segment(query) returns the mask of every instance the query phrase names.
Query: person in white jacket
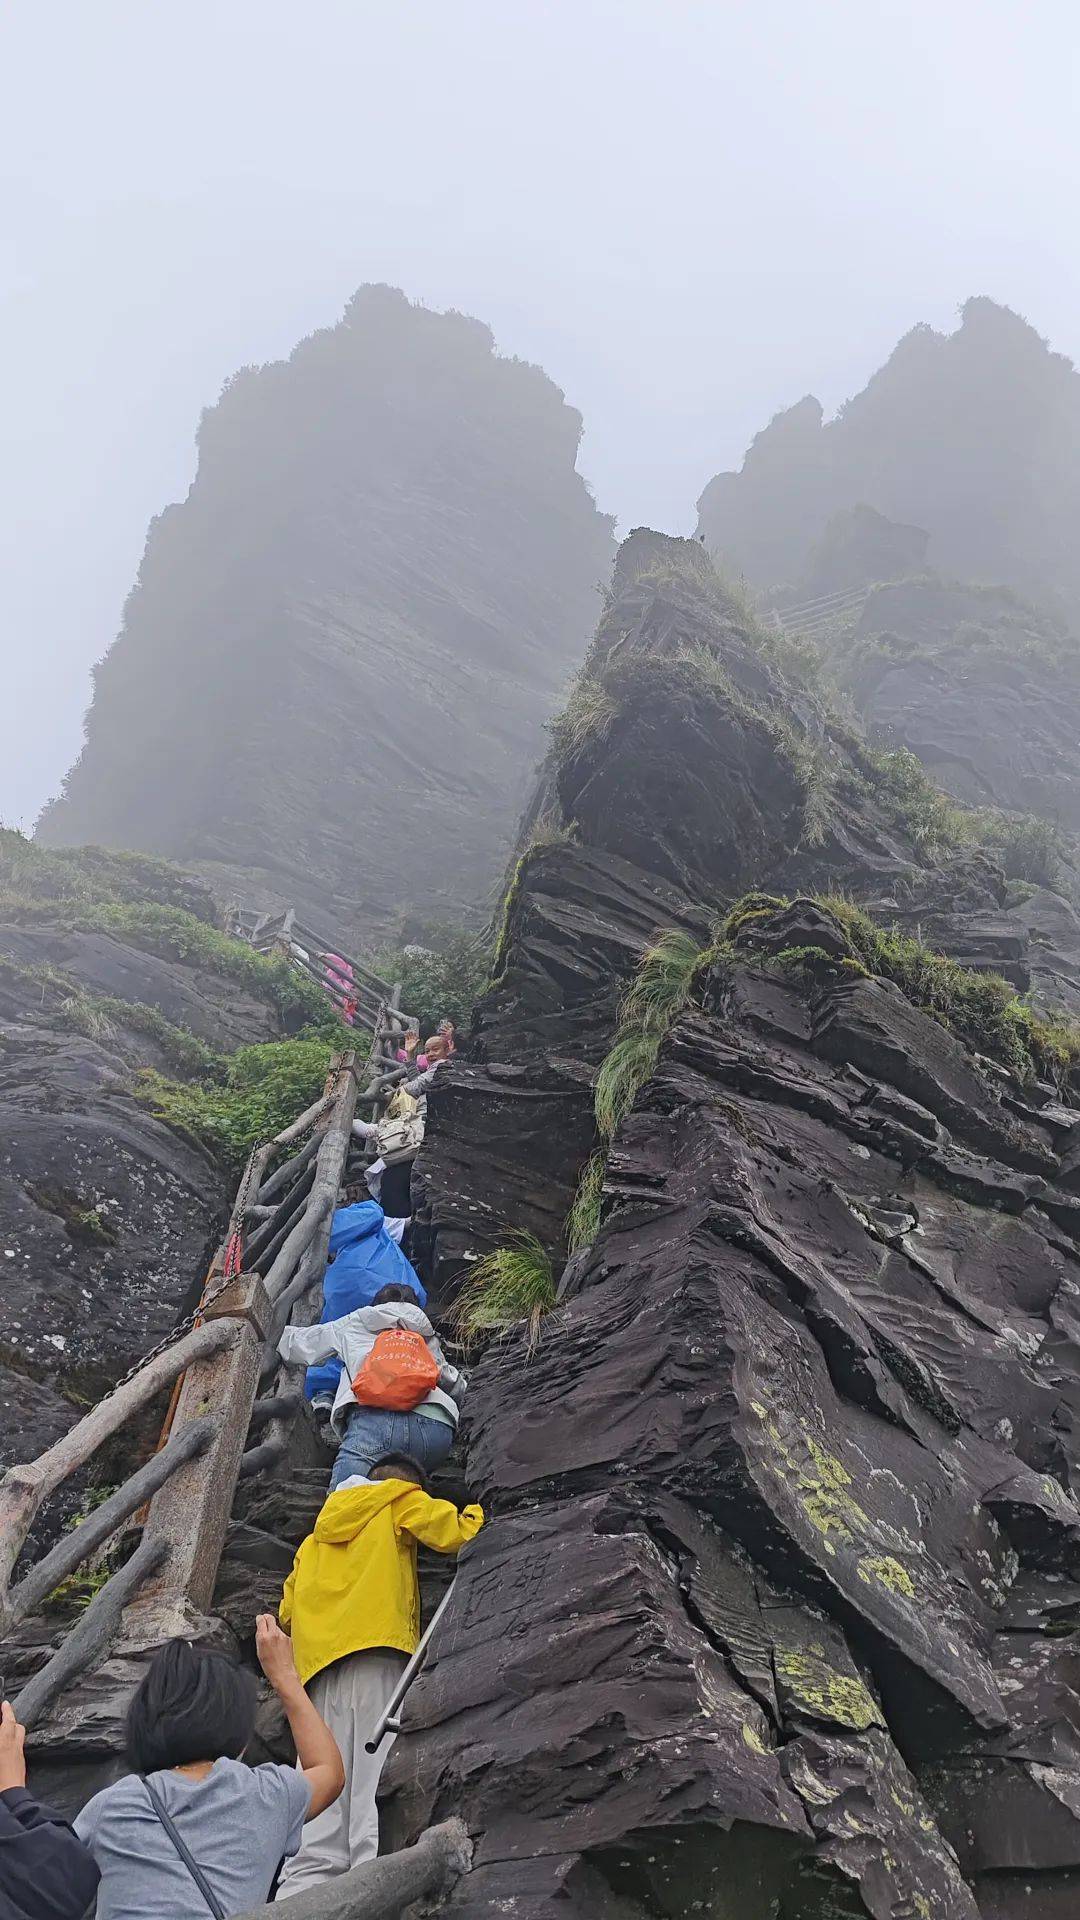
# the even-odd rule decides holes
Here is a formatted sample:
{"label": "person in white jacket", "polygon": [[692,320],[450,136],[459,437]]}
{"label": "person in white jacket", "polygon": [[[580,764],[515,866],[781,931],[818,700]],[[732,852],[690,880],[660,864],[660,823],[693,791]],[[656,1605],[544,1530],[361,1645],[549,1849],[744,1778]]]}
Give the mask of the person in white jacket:
{"label": "person in white jacket", "polygon": [[[391,1453],[409,1455],[429,1473],[442,1464],[452,1448],[466,1383],[466,1375],[447,1361],[430,1322],[408,1287],[390,1283],[377,1294],[372,1304],[328,1323],[307,1327],[286,1326],[277,1349],[285,1363],[308,1366],[337,1355],[343,1363],[330,1423],[343,1437],[328,1486],[332,1493],[344,1479],[366,1475],[375,1462]],[[373,1347],[379,1333],[400,1327],[421,1335],[439,1369],[439,1382],[414,1409],[408,1412],[358,1404],[351,1383]]]}

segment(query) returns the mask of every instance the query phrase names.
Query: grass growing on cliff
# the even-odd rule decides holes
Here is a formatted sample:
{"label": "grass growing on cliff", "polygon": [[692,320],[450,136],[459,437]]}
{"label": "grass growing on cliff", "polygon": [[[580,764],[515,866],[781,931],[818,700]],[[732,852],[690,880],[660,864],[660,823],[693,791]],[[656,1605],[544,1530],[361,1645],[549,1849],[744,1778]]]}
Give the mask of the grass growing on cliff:
{"label": "grass growing on cliff", "polygon": [[718,952],[715,944],[702,945],[686,930],[670,928],[662,930],[642,955],[636,971],[623,996],[619,1011],[619,1032],[598,1072],[594,1094],[595,1119],[602,1138],[609,1140],[633,1105],[639,1091],[654,1072],[662,1039],[688,1003],[697,971]]}
{"label": "grass growing on cliff", "polygon": [[152,902],[185,910],[204,922],[213,922],[215,911],[212,896],[201,882],[164,860],[140,853],[107,850],[96,846],[51,849],[29,839],[19,831],[0,827],[0,896],[15,902]]}
{"label": "grass growing on cliff", "polygon": [[933,857],[982,847],[999,860],[1006,877],[1052,888],[1059,878],[1066,847],[1062,834],[1053,823],[1028,814],[1010,813],[999,809],[962,807],[934,785],[918,757],[906,747],[883,753],[868,747],[855,734],[846,738],[857,763],[859,780],[921,853]]}
{"label": "grass growing on cliff", "polygon": [[91,993],[61,970],[48,963],[29,967],[0,955],[0,974],[24,983],[40,997],[40,1006],[56,1024],[107,1045],[121,1030],[142,1033],[155,1040],[172,1071],[185,1078],[214,1077],[224,1071],[224,1057],[187,1030],[169,1021],[158,1009],[142,1002]]}
{"label": "grass growing on cliff", "polygon": [[144,1034],[158,1045],[172,1071],[184,1078],[217,1077],[224,1073],[224,1057],[188,1031],[169,1021],[159,1010],[141,1002],[131,1002],[112,996],[94,995],[75,987],[60,1003],[56,1013],[60,1023],[89,1037],[107,1041],[119,1027]]}
{"label": "grass growing on cliff", "polygon": [[[198,1139],[229,1171],[241,1168],[252,1146],[280,1132],[320,1096],[333,1048],[326,1037],[308,1032],[293,1039],[241,1047],[227,1060],[222,1084],[183,1084],[149,1070],[140,1075],[135,1096],[165,1123]],[[335,1031],[340,1041],[340,1024]]]}
{"label": "grass growing on cliff", "polygon": [[624,1034],[616,1040],[599,1069],[594,1096],[596,1123],[602,1137],[609,1140],[633,1105],[639,1091],[654,1071],[660,1047],[660,1034],[635,1031]]}
{"label": "grass growing on cliff", "polygon": [[573,825],[545,817],[537,821],[526,845],[514,861],[496,917],[491,960],[490,984],[498,983],[505,971],[509,955],[511,921],[526,874],[535,856],[548,847],[571,844],[576,837]]}
{"label": "grass growing on cliff", "polygon": [[620,1005],[619,1018],[621,1027],[649,1034],[665,1034],[689,1000],[694,974],[702,962],[703,948],[693,935],[681,929],[666,928],[643,954]]}
{"label": "grass growing on cliff", "polygon": [[718,649],[699,639],[688,639],[664,654],[617,655],[597,664],[588,663],[573,685],[567,707],[550,725],[555,757],[563,765],[588,748],[606,739],[619,716],[640,705],[643,710],[663,692],[709,702],[734,715],[747,732],[765,731],[780,762],[786,766],[803,797],[802,846],[819,846],[826,837],[833,799],[832,772],[824,744],[792,720],[774,697],[752,698],[735,680]]}
{"label": "grass growing on cliff", "polygon": [[1062,1084],[1080,1061],[1080,1024],[1065,1019],[1040,1016],[1001,975],[967,969],[894,929],[879,928],[864,912],[843,899],[828,895],[820,901],[841,922],[856,956],[869,972],[893,981],[911,1000],[974,1049],[1000,1062],[1023,1081],[1043,1077]]}
{"label": "grass growing on cliff", "polygon": [[[814,903],[831,913],[845,934],[854,960],[868,974],[893,982],[906,997],[973,1050],[997,1061],[1023,1082],[1044,1078],[1061,1087],[1080,1065],[1080,1022],[1039,1015],[1001,975],[968,969],[896,929],[878,926],[863,910],[841,896],[817,896]],[[772,896],[750,895],[733,907],[722,928],[723,936],[736,940],[756,920],[762,920],[790,902]],[[834,963],[811,949],[788,949],[771,963],[813,974],[819,959],[826,968]]]}
{"label": "grass growing on cliff", "polygon": [[340,1033],[340,1023],[322,989],[293,969],[282,955],[261,955],[186,908],[158,900],[50,894],[3,886],[0,879],[0,909],[9,905],[25,920],[57,923],[68,928],[106,932],[130,945],[172,962],[205,970],[230,981],[277,1011],[284,1025],[298,1028],[303,1025]]}
{"label": "grass growing on cliff", "polygon": [[542,1316],[555,1305],[556,1285],[551,1258],[537,1236],[521,1231],[508,1242],[473,1264],[452,1308],[453,1323],[467,1346],[486,1332],[503,1332],[523,1321],[528,1323],[530,1340],[535,1341]]}
{"label": "grass growing on cliff", "polygon": [[599,1230],[603,1187],[606,1168],[606,1153],[598,1149],[589,1157],[581,1174],[572,1204],[567,1216],[565,1227],[569,1252],[573,1254],[594,1241]]}
{"label": "grass growing on cliff", "polygon": [[111,932],[129,943],[168,960],[203,969],[234,982],[253,996],[273,1006],[286,1024],[313,1026],[340,1036],[341,1024],[320,987],[294,970],[282,955],[263,955],[182,910],[157,904],[97,903],[77,911],[75,925]]}

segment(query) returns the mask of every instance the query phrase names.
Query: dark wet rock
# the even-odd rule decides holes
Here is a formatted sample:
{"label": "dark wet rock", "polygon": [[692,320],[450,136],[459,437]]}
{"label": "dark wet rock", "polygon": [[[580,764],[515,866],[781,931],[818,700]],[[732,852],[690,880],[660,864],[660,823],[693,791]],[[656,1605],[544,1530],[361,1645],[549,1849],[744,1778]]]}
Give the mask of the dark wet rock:
{"label": "dark wet rock", "polygon": [[[0,931],[0,1360],[5,1366],[0,1404],[0,1460],[34,1457],[172,1326],[201,1280],[231,1184],[201,1147],[164,1126],[133,1095],[137,1072],[145,1066],[169,1069],[167,1056],[139,1015],[147,1008],[223,1051],[280,1034],[280,1019],[272,1007],[207,969],[161,958],[110,933],[83,931],[34,917],[15,925],[9,913]],[[108,1018],[93,1013],[94,996],[108,997]],[[133,1005],[126,1025],[123,1004]]]}
{"label": "dark wet rock", "polygon": [[[136,1003],[156,1009],[170,1022],[225,1053],[241,1045],[280,1037],[280,1023],[272,1007],[207,968],[178,964],[106,932],[44,924],[12,924],[10,919],[0,926],[0,955],[27,969],[51,969],[72,980],[86,993]],[[0,1018],[10,1003],[22,1009],[33,996],[0,973]],[[140,1064],[153,1064],[154,1047],[140,1030],[136,1043]],[[114,1016],[122,1048],[124,1044],[122,1022]]]}
{"label": "dark wet rock", "polygon": [[853,633],[836,642],[832,670],[879,744],[903,744],[916,753],[935,782],[962,802],[1036,814],[1075,833],[1080,827],[1080,755],[1076,746],[1080,705],[1080,655],[1076,642],[1054,623],[1003,591],[928,579],[881,586],[868,599]]}
{"label": "dark wet rock", "polygon": [[[1019,1083],[890,985],[854,968],[841,922],[805,896],[779,908],[762,898],[694,988],[607,1153],[601,1225],[535,1342],[518,1332],[491,1345],[476,1366],[466,1421],[467,1471],[490,1522],[462,1559],[456,1601],[433,1663],[415,1687],[385,1781],[388,1830],[402,1840],[433,1819],[460,1812],[477,1841],[477,1866],[449,1907],[463,1917],[736,1913],[740,1920],[977,1920],[1065,1914],[1080,1871],[1080,1695],[1072,1642],[1080,1616],[1080,1217],[1072,1095]],[[563,764],[558,788],[583,844],[548,846],[525,857],[510,905],[500,979],[479,1012],[470,1050],[436,1079],[420,1175],[431,1265],[444,1299],[476,1253],[526,1225],[560,1251],[560,1220],[595,1137],[588,1092],[634,958],[662,924],[708,933],[744,876],[731,813],[751,822],[765,892],[814,885],[829,849],[797,847],[786,767],[771,770],[759,737],[661,678],[654,699]],[[933,863],[885,827],[853,788],[843,835],[858,894],[886,922],[938,918],[943,947],[1034,980],[1032,928],[1014,918],[999,865],[979,854]],[[623,591],[605,625],[630,655],[693,617],[623,559]],[[706,794],[710,831],[695,838],[684,811]],[[1067,952],[1069,908],[1044,903]],[[748,659],[736,638],[732,677]]]}

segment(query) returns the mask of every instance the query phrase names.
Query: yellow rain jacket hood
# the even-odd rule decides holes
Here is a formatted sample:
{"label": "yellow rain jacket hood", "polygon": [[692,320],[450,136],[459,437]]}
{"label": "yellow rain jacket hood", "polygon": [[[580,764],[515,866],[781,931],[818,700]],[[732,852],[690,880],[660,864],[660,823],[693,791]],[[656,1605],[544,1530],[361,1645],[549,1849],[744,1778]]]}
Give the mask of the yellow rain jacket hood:
{"label": "yellow rain jacket hood", "polygon": [[281,1625],[290,1627],[297,1669],[303,1684],[331,1663],[354,1652],[384,1647],[411,1654],[418,1644],[420,1607],[416,1562],[416,1542],[453,1555],[477,1533],[484,1521],[481,1507],[471,1504],[460,1511],[448,1501],[433,1498],[409,1481],[390,1479],[337,1490],[329,1495],[309,1536],[301,1543],[283,1591],[279,1614]]}

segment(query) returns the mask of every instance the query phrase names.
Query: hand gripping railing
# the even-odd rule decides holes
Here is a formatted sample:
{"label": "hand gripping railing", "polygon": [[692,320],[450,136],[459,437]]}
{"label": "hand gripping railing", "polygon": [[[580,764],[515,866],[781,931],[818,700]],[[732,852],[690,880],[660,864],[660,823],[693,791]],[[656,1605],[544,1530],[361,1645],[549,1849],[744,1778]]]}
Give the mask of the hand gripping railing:
{"label": "hand gripping railing", "polygon": [[[58,1650],[30,1680],[14,1704],[23,1724],[33,1726],[66,1686],[95,1662],[119,1630],[143,1646],[190,1627],[210,1604],[237,1480],[281,1457],[300,1399],[294,1390],[256,1399],[268,1345],[324,1272],[332,1216],[348,1155],[359,1079],[354,1053],[334,1057],[322,1097],[272,1140],[253,1150],[240,1182],[227,1231],[195,1311],[73,1428],[35,1461],[11,1466],[0,1479],[0,1629],[9,1631],[148,1503],[139,1547],[100,1589]],[[175,1381],[179,1383],[160,1449],[12,1586],[12,1573],[42,1502],[138,1412]],[[376,1022],[371,1056],[363,1072],[365,1095],[378,1074],[390,1016],[383,1007]],[[309,1138],[276,1170],[266,1173],[273,1154],[293,1146],[307,1132]],[[256,1446],[244,1452],[252,1426],[261,1436]]]}

